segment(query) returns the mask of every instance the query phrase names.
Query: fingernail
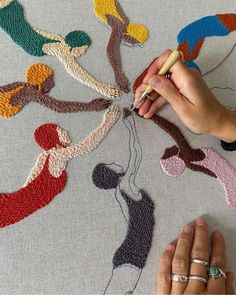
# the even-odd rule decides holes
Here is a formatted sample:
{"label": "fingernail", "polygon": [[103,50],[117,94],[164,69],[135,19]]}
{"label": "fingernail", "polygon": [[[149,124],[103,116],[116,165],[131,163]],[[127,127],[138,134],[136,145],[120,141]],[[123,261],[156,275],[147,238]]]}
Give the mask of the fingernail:
{"label": "fingernail", "polygon": [[174,253],[175,249],[175,246],[171,244],[168,244],[166,248],[166,251]]}
{"label": "fingernail", "polygon": [[158,87],[161,81],[156,75],[155,77],[151,78],[148,82],[148,83],[151,87],[156,88]]}
{"label": "fingernail", "polygon": [[138,115],[143,116],[143,112],[140,108],[139,113],[140,114]]}
{"label": "fingernail", "polygon": [[199,218],[196,220],[196,224],[199,226],[203,226],[206,225],[206,220],[203,218]]}
{"label": "fingernail", "polygon": [[149,116],[150,115],[146,114],[145,113],[144,118],[148,119],[146,118],[149,118]]}
{"label": "fingernail", "polygon": [[183,229],[183,232],[187,234],[191,233],[192,231],[192,226],[188,224],[186,224]]}

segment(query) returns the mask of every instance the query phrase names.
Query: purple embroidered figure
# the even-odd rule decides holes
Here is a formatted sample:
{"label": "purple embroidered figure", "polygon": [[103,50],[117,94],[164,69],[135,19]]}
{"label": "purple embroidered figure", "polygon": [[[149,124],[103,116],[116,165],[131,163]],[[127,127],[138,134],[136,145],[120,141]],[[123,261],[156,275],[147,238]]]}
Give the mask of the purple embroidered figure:
{"label": "purple embroidered figure", "polygon": [[129,161],[126,169],[115,163],[108,164],[100,163],[94,168],[92,176],[93,182],[97,188],[108,190],[108,189],[115,189],[115,196],[128,227],[127,233],[123,242],[113,256],[113,269],[111,277],[103,294],[115,292],[115,282],[119,280],[119,274],[124,271],[126,275],[130,277],[129,283],[122,292],[122,294],[133,294],[135,290],[141,275],[143,269],[151,246],[153,233],[154,221],[154,205],[148,194],[138,187],[135,182],[136,178],[142,158],[142,151],[137,132],[133,115],[126,109],[123,110],[123,122],[129,133]]}

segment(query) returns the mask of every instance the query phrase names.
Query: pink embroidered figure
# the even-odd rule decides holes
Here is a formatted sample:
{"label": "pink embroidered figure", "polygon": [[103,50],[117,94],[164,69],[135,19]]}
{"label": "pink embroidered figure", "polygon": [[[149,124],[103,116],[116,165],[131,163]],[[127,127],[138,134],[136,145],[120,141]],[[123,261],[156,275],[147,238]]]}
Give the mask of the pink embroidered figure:
{"label": "pink embroidered figure", "polygon": [[[225,191],[226,200],[229,205],[236,208],[236,171],[230,164],[211,148],[193,149],[189,144],[184,136],[178,127],[166,119],[156,114],[150,119],[163,130],[169,134],[175,142],[176,145],[166,149],[160,161],[161,166],[164,172],[168,175],[174,177],[180,176],[182,174],[186,167],[194,171],[202,172],[207,175],[218,179]],[[147,68],[136,80],[134,83],[133,88],[134,93],[142,80]]]}
{"label": "pink embroidered figure", "polygon": [[130,23],[121,6],[117,0],[106,0],[106,4],[103,0],[94,0],[94,11],[97,17],[103,21],[103,22],[111,27],[111,35],[107,47],[107,52],[109,60],[115,75],[116,82],[119,87],[121,91],[128,93],[129,91],[129,84],[128,80],[122,70],[120,50],[120,46],[122,42],[124,42],[130,45],[142,45],[148,38],[148,31],[146,27],[142,24]]}
{"label": "pink embroidered figure", "polygon": [[102,124],[94,130],[84,139],[77,144],[73,145],[70,145],[70,138],[68,132],[55,124],[46,124],[41,126],[35,130],[34,136],[37,143],[44,151],[44,152],[40,154],[23,188],[13,193],[0,193],[0,227],[4,227],[8,225],[13,224],[21,220],[50,203],[55,196],[61,192],[62,192],[66,184],[67,178],[65,170],[68,161],[75,157],[81,156],[92,151],[97,148],[97,147],[105,137],[113,125],[115,124],[119,117],[119,107],[113,106],[104,114],[104,118]]}

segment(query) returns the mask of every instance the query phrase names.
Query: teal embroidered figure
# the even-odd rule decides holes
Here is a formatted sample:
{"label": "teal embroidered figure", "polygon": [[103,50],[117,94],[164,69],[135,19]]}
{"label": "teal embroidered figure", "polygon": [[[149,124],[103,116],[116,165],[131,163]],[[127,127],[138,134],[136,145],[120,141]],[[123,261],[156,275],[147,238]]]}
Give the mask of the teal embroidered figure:
{"label": "teal embroidered figure", "polygon": [[82,68],[75,58],[85,54],[91,43],[90,37],[84,31],[74,31],[69,33],[64,37],[58,34],[48,32],[31,27],[25,19],[22,5],[16,0],[0,0],[0,26],[11,38],[17,44],[26,52],[31,55],[36,56],[52,55],[56,56],[63,65],[69,74],[75,79],[79,81],[83,84],[95,90],[105,96],[111,98],[115,98],[121,95],[121,92],[113,85],[101,82],[97,80],[90,74],[86,70]]}

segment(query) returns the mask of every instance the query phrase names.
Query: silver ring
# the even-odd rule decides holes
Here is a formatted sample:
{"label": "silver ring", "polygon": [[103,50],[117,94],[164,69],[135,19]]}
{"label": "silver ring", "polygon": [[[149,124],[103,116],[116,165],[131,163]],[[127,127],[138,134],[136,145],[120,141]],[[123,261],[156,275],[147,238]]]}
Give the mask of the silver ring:
{"label": "silver ring", "polygon": [[225,279],[226,279],[226,275],[223,270],[218,267],[215,265],[211,265],[209,269],[208,270],[208,275],[211,279],[215,280],[222,277]]}
{"label": "silver ring", "polygon": [[188,281],[188,276],[184,275],[174,274],[172,274],[172,281],[183,283],[187,283]]}
{"label": "silver ring", "polygon": [[192,261],[191,262],[196,264],[200,264],[205,266],[208,267],[208,262],[195,258],[194,258],[190,260]]}
{"label": "silver ring", "polygon": [[189,278],[189,280],[197,280],[205,283],[206,284],[207,284],[207,280],[205,278],[198,276],[194,275],[190,275]]}

